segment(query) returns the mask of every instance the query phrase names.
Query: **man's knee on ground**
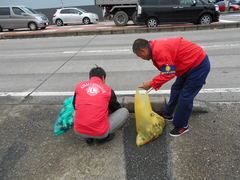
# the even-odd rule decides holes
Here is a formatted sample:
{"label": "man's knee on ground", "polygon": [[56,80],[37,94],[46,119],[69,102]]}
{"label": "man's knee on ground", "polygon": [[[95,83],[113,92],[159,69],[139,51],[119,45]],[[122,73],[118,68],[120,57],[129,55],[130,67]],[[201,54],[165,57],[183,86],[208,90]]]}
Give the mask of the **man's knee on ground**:
{"label": "man's knee on ground", "polygon": [[121,113],[122,117],[124,117],[125,121],[127,120],[129,116],[129,112],[127,108],[123,107],[119,109],[120,113]]}

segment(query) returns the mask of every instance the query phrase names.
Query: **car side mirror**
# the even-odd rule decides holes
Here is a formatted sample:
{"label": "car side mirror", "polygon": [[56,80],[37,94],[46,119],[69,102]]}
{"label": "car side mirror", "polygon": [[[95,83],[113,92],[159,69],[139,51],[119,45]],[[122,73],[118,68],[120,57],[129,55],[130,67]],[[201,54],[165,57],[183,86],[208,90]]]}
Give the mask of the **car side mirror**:
{"label": "car side mirror", "polygon": [[79,12],[78,14],[81,15],[83,13]]}

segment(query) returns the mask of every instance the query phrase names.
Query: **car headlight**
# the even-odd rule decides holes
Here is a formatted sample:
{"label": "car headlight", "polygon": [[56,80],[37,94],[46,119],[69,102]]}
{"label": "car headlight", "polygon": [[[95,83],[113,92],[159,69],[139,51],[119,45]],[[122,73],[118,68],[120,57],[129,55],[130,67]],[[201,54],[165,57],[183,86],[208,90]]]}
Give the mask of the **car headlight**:
{"label": "car headlight", "polygon": [[42,17],[36,17],[38,21],[42,21],[43,20]]}
{"label": "car headlight", "polygon": [[219,11],[219,6],[217,5],[215,5],[215,11]]}

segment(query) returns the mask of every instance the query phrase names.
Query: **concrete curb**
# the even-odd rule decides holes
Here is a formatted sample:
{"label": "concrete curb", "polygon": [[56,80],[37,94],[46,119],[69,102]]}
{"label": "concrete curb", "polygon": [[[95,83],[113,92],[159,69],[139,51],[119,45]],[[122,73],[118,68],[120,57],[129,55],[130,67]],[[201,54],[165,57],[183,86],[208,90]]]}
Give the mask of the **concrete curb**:
{"label": "concrete curb", "polygon": [[[165,103],[168,102],[169,97],[168,96],[164,96],[152,97],[150,95],[150,99],[153,111],[158,112],[160,112],[164,110]],[[210,107],[208,103],[204,101],[195,100],[193,104],[193,112],[200,113],[206,113],[210,111]],[[130,113],[134,113],[134,97],[126,96],[124,97],[118,97],[118,99],[122,106],[127,108],[128,109]]]}
{"label": "concrete curb", "polygon": [[177,26],[168,27],[148,28],[136,28],[128,29],[108,30],[102,30],[82,31],[61,32],[44,32],[40,33],[24,34],[4,35],[0,35],[0,39],[15,39],[36,38],[40,38],[55,37],[76,36],[98,35],[122,34],[144,33],[163,32],[185,31],[203,30],[214,29],[237,28],[240,28],[240,22],[235,22],[237,23],[224,23],[205,25],[197,25]]}
{"label": "concrete curb", "polygon": [[[21,104],[28,105],[57,105],[62,106],[64,100],[70,96],[43,96],[45,97],[29,96],[29,97],[25,99],[24,97],[15,97],[7,96],[5,97],[0,97],[0,105],[17,105]],[[158,112],[160,112],[164,110],[165,103],[168,102],[169,97],[168,95],[158,96],[151,96],[150,94],[150,99],[153,111]],[[133,95],[129,96],[125,96],[119,95],[117,98],[121,105],[129,110],[130,113],[134,113],[134,97]],[[205,101],[203,101],[195,100],[193,106],[193,112],[201,113],[205,113],[210,112],[211,108],[210,104]]]}

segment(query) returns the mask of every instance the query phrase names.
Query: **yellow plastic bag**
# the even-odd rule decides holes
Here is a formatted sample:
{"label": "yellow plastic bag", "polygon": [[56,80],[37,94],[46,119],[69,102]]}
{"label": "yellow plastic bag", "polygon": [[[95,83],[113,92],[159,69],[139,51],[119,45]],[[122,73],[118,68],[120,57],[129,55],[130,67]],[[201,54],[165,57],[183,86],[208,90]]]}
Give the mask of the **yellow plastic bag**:
{"label": "yellow plastic bag", "polygon": [[136,128],[137,134],[136,141],[136,145],[139,146],[143,145],[157,138],[162,134],[165,124],[164,118],[152,111],[152,109],[149,96],[147,90],[145,94],[141,94],[139,93],[139,89],[136,89],[136,92],[134,105],[136,122]]}

